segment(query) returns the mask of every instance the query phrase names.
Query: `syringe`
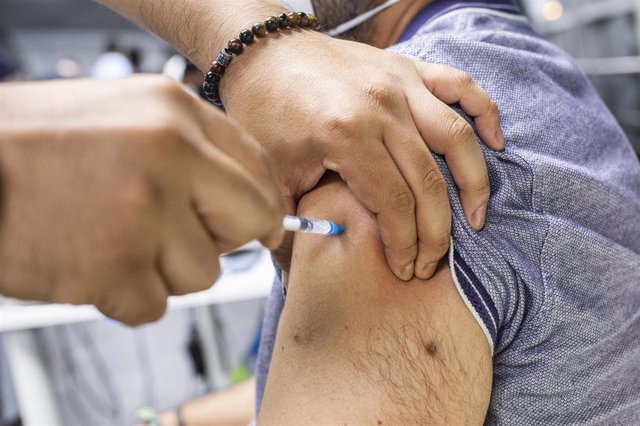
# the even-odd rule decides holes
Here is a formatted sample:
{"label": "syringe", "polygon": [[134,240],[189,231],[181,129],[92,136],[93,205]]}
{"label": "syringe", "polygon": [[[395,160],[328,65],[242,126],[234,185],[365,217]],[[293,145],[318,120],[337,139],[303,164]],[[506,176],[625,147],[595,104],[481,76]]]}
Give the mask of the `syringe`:
{"label": "syringe", "polygon": [[283,226],[286,231],[318,234],[328,236],[341,234],[345,231],[343,227],[333,222],[324,220],[309,219],[295,216],[287,215],[283,220]]}

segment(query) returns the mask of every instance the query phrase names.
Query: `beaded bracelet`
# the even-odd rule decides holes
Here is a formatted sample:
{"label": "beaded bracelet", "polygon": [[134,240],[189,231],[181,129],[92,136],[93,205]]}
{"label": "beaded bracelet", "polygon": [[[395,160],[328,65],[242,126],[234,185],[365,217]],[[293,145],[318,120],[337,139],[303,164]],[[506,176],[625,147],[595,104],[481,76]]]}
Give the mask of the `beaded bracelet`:
{"label": "beaded bracelet", "polygon": [[319,26],[319,19],[313,15],[302,12],[292,12],[288,14],[284,13],[277,16],[270,17],[262,23],[256,23],[249,29],[245,29],[239,33],[239,37],[229,41],[227,47],[221,50],[212,64],[209,70],[204,76],[203,91],[207,99],[218,107],[222,107],[222,102],[219,95],[219,87],[221,79],[234,57],[240,55],[244,50],[244,45],[249,45],[253,43],[256,38],[263,38],[269,33],[275,32],[281,29],[294,28],[298,27],[308,29],[317,29]]}

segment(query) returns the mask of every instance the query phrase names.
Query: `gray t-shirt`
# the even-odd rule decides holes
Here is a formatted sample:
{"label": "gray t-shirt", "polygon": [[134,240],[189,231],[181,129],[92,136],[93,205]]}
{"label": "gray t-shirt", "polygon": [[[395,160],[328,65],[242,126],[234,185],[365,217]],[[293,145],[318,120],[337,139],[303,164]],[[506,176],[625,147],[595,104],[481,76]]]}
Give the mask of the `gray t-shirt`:
{"label": "gray t-shirt", "polygon": [[[640,425],[640,164],[624,134],[587,79],[565,52],[536,35],[524,17],[484,7],[467,7],[447,11],[427,21],[411,39],[396,46],[391,50],[432,63],[446,63],[467,72],[496,99],[502,113],[507,149],[501,153],[485,150],[491,179],[492,194],[487,225],[480,234],[468,227],[454,186],[449,186],[454,216],[453,240],[455,249],[450,252],[451,269],[460,293],[484,331],[493,352],[494,376],[493,392],[486,423],[510,425],[551,424],[573,425],[596,424]],[[259,364],[259,399],[262,393],[283,296],[276,286],[264,328],[266,332]]]}

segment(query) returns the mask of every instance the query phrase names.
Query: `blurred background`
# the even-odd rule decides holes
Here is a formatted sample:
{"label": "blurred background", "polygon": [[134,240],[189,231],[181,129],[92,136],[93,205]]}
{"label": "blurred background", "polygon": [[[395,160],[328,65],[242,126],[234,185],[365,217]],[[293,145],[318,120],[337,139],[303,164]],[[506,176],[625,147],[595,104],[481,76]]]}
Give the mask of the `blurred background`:
{"label": "blurred background", "polygon": [[640,0],[521,0],[521,4],[539,32],[571,54],[591,79],[594,85],[629,137],[637,152],[640,152]]}
{"label": "blurred background", "polygon": [[[160,413],[201,396],[224,389],[251,377],[255,360],[258,334],[265,301],[274,273],[267,256],[256,247],[230,260],[222,279],[229,282],[216,292],[198,295],[176,307],[159,323],[132,330],[101,318],[93,311],[65,311],[64,306],[52,310],[38,305],[18,305],[13,301],[0,301],[0,425],[19,425],[23,419],[56,418],[47,424],[84,425],[135,425],[140,407],[148,407]],[[93,76],[120,77],[139,72],[165,73],[190,84],[197,91],[200,75],[162,41],[142,31],[113,13],[89,0],[0,0],[0,80],[31,80]],[[636,150],[640,153],[640,0],[521,0],[521,5],[539,32],[570,53],[585,71],[628,135]],[[242,281],[247,292],[236,295],[231,287],[235,281]]]}

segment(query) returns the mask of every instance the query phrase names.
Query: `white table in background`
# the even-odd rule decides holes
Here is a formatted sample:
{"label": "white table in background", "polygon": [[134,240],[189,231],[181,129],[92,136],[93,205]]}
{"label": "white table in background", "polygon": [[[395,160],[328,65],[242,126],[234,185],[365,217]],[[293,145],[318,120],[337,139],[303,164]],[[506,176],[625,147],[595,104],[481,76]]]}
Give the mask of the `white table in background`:
{"label": "white table in background", "polygon": [[[93,306],[80,306],[26,303],[5,299],[0,301],[0,327],[21,417],[25,426],[55,426],[62,425],[53,388],[43,358],[38,349],[35,331],[40,328],[98,320],[106,318]],[[221,349],[216,343],[213,326],[206,307],[214,305],[265,298],[269,295],[275,274],[271,259],[267,251],[263,250],[254,254],[257,261],[245,269],[235,271],[236,264],[231,261],[223,261],[223,273],[215,285],[209,290],[189,295],[169,298],[168,310],[191,308],[203,308],[197,310],[196,315],[209,370],[213,378],[221,370],[219,353]],[[221,387],[225,383],[215,383],[215,387]]]}

